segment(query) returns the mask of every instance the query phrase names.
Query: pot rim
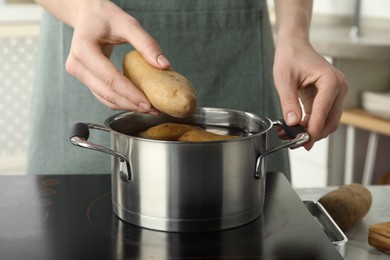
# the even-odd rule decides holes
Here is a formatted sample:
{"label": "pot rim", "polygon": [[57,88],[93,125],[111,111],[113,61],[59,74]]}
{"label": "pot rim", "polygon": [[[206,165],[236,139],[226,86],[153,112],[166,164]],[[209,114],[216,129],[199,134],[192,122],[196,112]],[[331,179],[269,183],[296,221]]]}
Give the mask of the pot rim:
{"label": "pot rim", "polygon": [[[210,122],[202,124],[196,123],[196,119],[206,119],[208,114],[219,114],[224,115],[226,119],[229,116],[239,116],[241,120],[246,119],[243,121],[254,124],[259,126],[261,123],[261,131],[254,131],[251,129],[236,127],[247,131],[251,134],[228,140],[217,140],[202,142],[190,142],[190,144],[193,145],[204,145],[207,143],[213,143],[234,142],[249,139],[262,135],[270,130],[274,124],[272,120],[267,117],[248,112],[232,109],[209,107],[198,107],[191,116],[184,118],[176,118],[162,113],[158,116],[147,114],[143,114],[132,111],[126,111],[115,114],[107,118],[104,123],[105,127],[109,132],[135,139],[141,141],[163,143],[189,144],[189,142],[183,141],[171,140],[159,140],[144,138],[128,134],[116,129],[112,125],[122,119],[126,119],[132,116],[138,119],[141,118],[146,121],[161,121],[160,123],[169,122],[191,124],[209,126],[220,126],[229,128],[226,122],[221,121],[217,122]],[[144,127],[151,127],[159,123],[152,123],[150,124],[144,125]],[[129,128],[126,131],[133,129]]]}

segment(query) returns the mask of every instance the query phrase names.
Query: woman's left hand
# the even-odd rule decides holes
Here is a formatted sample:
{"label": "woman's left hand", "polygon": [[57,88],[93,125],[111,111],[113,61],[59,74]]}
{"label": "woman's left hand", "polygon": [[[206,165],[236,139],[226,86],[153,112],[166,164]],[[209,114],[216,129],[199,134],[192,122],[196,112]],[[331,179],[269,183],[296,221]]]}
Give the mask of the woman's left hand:
{"label": "woman's left hand", "polygon": [[326,59],[316,52],[307,39],[294,39],[282,42],[279,38],[275,55],[275,61],[273,70],[275,85],[281,101],[284,119],[289,126],[293,125],[300,124],[306,128],[310,138],[309,142],[304,145],[307,150],[311,149],[316,141],[326,137],[337,129],[341,117],[343,106],[343,101],[348,90],[348,86],[343,73],[330,64]]}

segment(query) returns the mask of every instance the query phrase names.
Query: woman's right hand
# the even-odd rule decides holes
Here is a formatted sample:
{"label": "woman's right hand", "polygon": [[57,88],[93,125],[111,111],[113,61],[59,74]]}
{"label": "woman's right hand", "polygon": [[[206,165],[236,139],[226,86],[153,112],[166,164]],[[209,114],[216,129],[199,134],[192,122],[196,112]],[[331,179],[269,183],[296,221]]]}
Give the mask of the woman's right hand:
{"label": "woman's right hand", "polygon": [[129,43],[142,54],[146,61],[157,68],[166,69],[170,66],[169,62],[165,57],[157,41],[150,36],[141,26],[136,19],[125,12],[109,0],[84,0],[79,2],[78,8],[73,13],[72,19],[68,20],[69,24],[74,27],[74,32],[69,55],[66,62],[66,70],[72,75],[78,78],[81,82],[87,86],[97,99],[111,109],[126,110],[136,111],[142,113],[158,114],[159,113],[151,104],[144,94],[127,78],[121,73],[109,59],[113,49],[114,45]]}

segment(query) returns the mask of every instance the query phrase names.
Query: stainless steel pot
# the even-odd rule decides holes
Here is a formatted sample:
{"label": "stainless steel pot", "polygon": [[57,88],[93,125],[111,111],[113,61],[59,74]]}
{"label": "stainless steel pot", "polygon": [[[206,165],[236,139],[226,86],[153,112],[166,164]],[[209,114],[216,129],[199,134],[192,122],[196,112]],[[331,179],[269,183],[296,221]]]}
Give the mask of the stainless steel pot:
{"label": "stainless steel pot", "polygon": [[[279,146],[267,149],[266,145],[267,133],[274,125],[284,125],[282,121],[273,122],[265,117],[241,111],[213,108],[198,108],[191,117],[180,119],[165,115],[157,116],[126,112],[109,117],[105,122],[105,126],[79,123],[74,126],[70,135],[71,142],[75,145],[113,155],[112,168],[112,194],[113,210],[117,216],[127,222],[143,227],[162,231],[183,232],[221,230],[246,224],[262,215],[265,186],[266,155],[287,147],[299,146],[309,139],[308,134],[296,128],[288,128],[295,137]],[[136,137],[131,133],[165,122],[172,122],[198,125],[207,129],[228,134],[239,134],[243,137],[231,140],[196,143],[152,140]],[[111,149],[88,142],[89,129],[97,129],[111,132],[112,142]]]}

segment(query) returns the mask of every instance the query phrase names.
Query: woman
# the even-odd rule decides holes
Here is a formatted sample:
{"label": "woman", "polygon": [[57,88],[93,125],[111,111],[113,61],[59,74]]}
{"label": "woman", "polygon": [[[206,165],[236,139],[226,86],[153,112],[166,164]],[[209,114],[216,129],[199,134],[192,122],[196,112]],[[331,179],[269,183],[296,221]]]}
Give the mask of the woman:
{"label": "woman", "polygon": [[[142,113],[158,114],[144,95],[120,71],[122,59],[125,53],[133,48],[137,49],[151,65],[163,69],[171,66],[191,80],[196,89],[200,106],[207,106],[237,109],[275,118],[283,117],[290,126],[301,122],[308,132],[311,140],[304,147],[309,150],[317,140],[323,138],[336,129],[341,115],[342,105],[347,89],[347,85],[342,74],[323,59],[309,43],[309,32],[312,0],[276,0],[277,28],[276,53],[273,48],[273,39],[265,0],[162,0],[67,0],[37,0],[49,12],[44,14],[39,45],[37,70],[33,100],[31,140],[29,153],[28,172],[42,174],[109,173],[110,158],[106,155],[72,147],[67,138],[68,128],[76,122],[101,122],[117,110],[130,110]],[[289,176],[288,152],[282,151],[268,157],[268,170],[281,171]],[[104,133],[93,133],[94,142],[109,146],[109,136]],[[306,114],[305,119],[297,96],[300,96]],[[275,145],[278,141],[275,133],[269,145]],[[283,113],[281,114],[278,93]],[[273,83],[273,76],[275,80],[276,92]]]}

